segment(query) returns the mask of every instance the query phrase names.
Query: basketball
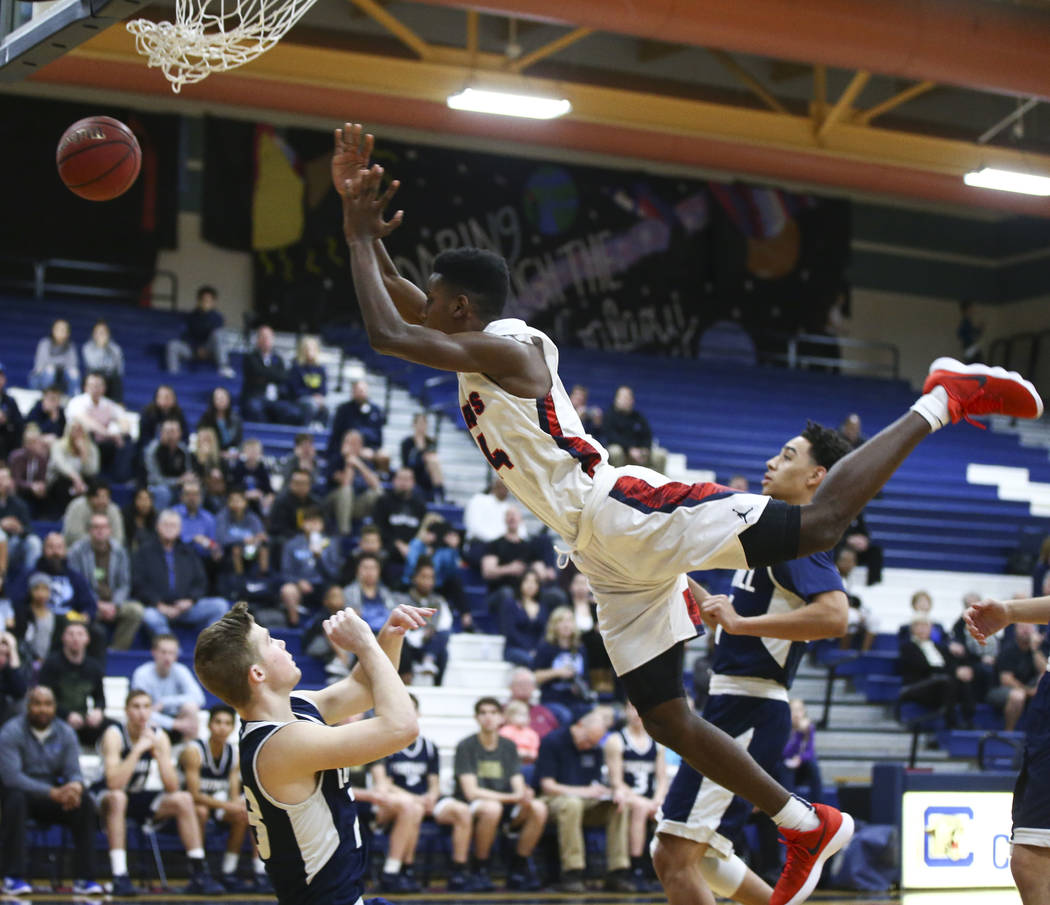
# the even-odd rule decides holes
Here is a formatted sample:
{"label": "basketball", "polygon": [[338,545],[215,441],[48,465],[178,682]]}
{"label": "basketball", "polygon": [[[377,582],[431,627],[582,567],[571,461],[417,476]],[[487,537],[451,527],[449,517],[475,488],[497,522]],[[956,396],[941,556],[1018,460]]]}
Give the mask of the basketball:
{"label": "basketball", "polygon": [[93,201],[108,201],[118,197],[128,190],[138,176],[141,164],[141,149],[135,136],[125,124],[109,116],[95,116],[82,119],[70,126],[61,137],[56,152],[56,161],[60,178],[69,189],[82,198]]}

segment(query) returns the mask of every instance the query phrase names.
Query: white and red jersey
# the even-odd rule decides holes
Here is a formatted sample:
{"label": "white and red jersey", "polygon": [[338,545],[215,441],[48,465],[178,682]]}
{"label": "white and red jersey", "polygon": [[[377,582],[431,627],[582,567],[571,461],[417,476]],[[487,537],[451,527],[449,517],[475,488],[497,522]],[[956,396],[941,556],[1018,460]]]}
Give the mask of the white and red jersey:
{"label": "white and red jersey", "polygon": [[575,545],[580,528],[580,516],[597,472],[607,466],[608,453],[595,438],[586,433],[558,375],[559,353],[551,338],[517,318],[505,318],[488,323],[484,332],[528,344],[540,343],[552,385],[545,398],[524,398],[512,395],[481,373],[458,373],[461,408],[464,420],[480,450],[518,500],[551,529],[557,532],[569,545]]}

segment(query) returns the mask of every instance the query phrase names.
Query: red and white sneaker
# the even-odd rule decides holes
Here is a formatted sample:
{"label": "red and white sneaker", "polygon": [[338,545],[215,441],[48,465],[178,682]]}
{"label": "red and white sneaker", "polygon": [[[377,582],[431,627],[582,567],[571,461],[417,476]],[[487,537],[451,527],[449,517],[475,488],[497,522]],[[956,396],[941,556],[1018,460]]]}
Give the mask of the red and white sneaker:
{"label": "red and white sneaker", "polygon": [[998,414],[1029,419],[1041,417],[1044,405],[1034,386],[1015,372],[982,364],[964,364],[952,358],[942,357],[933,362],[923,388],[923,393],[928,393],[937,386],[943,386],[948,396],[949,415],[953,424],[963,419],[974,423],[971,417],[988,414]]}
{"label": "red and white sneaker", "polygon": [[854,822],[851,816],[829,806],[817,803],[812,805],[821,824],[811,831],[788,830],[781,828],[781,841],[787,848],[785,865],[770,899],[770,905],[799,905],[811,895],[819,881],[824,863],[849,842],[854,832]]}

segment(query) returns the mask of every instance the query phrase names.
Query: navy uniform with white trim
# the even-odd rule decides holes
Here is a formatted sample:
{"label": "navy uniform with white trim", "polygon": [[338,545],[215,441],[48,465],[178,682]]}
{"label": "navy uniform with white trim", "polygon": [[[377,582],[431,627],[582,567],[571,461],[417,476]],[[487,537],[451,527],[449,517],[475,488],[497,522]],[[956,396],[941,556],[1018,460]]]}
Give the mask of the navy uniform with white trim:
{"label": "navy uniform with white trim", "polygon": [[[288,723],[253,721],[244,724],[241,729],[240,758],[242,781],[249,812],[249,819],[262,859],[282,905],[355,905],[361,898],[367,858],[353,793],[349,783],[350,768],[329,769],[319,772],[314,793],[296,805],[282,804],[266,793],[258,779],[256,761],[262,746]],[[311,700],[293,693],[290,699],[292,711],[296,718],[325,725],[324,718]]]}
{"label": "navy uniform with white trim", "polygon": [[439,775],[439,757],[437,748],[432,741],[420,736],[409,746],[387,757],[384,762],[386,771],[393,782],[401,789],[412,794],[420,796],[426,795],[429,789],[428,775]]}
{"label": "navy uniform with white trim", "polygon": [[651,738],[646,736],[647,745],[640,751],[626,728],[620,730],[623,746],[622,754],[624,782],[633,793],[644,798],[652,798],[655,793],[658,744]]}
{"label": "navy uniform with white trim", "polygon": [[200,790],[204,795],[223,800],[229,800],[232,773],[234,762],[234,748],[229,742],[224,743],[222,752],[217,761],[213,756],[209,744],[201,739],[194,739],[191,743],[198,747],[201,760],[200,771]]}

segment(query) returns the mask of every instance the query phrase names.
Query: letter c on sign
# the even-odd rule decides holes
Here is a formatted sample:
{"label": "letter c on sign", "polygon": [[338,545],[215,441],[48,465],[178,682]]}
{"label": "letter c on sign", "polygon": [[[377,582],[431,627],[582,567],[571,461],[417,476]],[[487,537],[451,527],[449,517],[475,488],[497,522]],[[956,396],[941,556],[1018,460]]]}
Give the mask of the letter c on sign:
{"label": "letter c on sign", "polygon": [[992,844],[992,858],[993,866],[997,869],[1007,869],[1010,861],[1010,845],[1009,836],[1002,834],[998,834],[993,837]]}

